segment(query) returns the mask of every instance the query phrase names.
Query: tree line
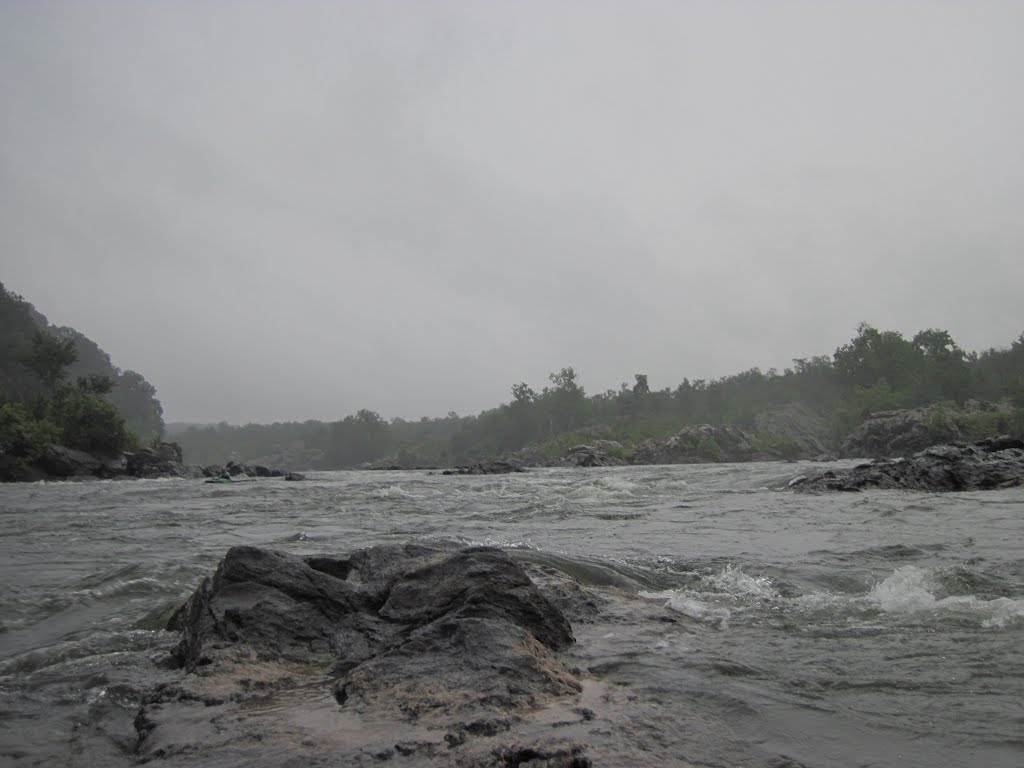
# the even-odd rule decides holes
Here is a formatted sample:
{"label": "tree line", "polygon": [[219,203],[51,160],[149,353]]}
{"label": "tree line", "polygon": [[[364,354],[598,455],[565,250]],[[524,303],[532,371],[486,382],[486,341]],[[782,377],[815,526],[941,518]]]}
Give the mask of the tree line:
{"label": "tree line", "polygon": [[476,415],[462,416],[452,412],[441,418],[387,419],[367,409],[334,422],[307,421],[266,425],[189,427],[175,435],[190,462],[219,463],[227,457],[312,468],[334,469],[381,463],[406,467],[451,465],[526,453],[537,461],[559,457],[574,444],[596,438],[615,440],[629,446],[651,437],[664,437],[686,426],[704,424],[753,428],[757,415],[797,402],[817,413],[829,426],[831,439],[836,444],[874,412],[940,403],[956,408],[973,399],[1004,403],[1004,408],[985,429],[998,430],[1024,413],[1024,332],[1006,348],[991,348],[980,353],[964,351],[945,330],[927,329],[908,339],[896,331],[882,331],[863,323],[851,340],[830,354],[795,360],[784,371],[751,369],[717,379],[685,379],[675,387],[652,391],[646,374],[634,374],[632,383],[591,395],[585,391],[579,374],[571,365],[549,375],[547,384],[537,390],[524,381],[511,385],[509,401]]}

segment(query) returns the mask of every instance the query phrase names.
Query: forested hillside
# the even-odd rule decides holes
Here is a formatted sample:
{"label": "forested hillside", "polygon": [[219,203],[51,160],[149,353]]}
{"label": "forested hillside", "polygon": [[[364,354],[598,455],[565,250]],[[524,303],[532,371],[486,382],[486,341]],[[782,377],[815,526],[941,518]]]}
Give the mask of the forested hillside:
{"label": "forested hillside", "polygon": [[163,431],[162,409],[153,386],[136,371],[118,369],[98,345],[73,328],[52,326],[32,305],[0,284],[0,450],[5,462],[30,463],[39,458],[48,444],[55,443],[70,448],[110,455],[161,436]]}
{"label": "forested hillside", "polygon": [[1000,403],[1000,408],[969,416],[966,422],[968,436],[983,437],[993,432],[1021,429],[1024,400],[1024,333],[1006,347],[966,353],[945,330],[928,329],[908,339],[896,331],[882,331],[862,323],[853,339],[830,354],[796,360],[785,371],[752,369],[715,380],[685,379],[674,388],[652,389],[645,374],[635,374],[618,389],[587,395],[578,372],[570,366],[550,374],[548,383],[539,390],[524,382],[512,384],[510,401],[475,416],[386,420],[373,411],[361,410],[336,422],[283,423],[267,425],[188,427],[176,435],[190,461],[202,463],[221,461],[227,456],[279,466],[340,469],[372,462],[409,467],[449,465],[515,455],[542,462],[563,455],[572,445],[598,438],[618,441],[627,449],[650,437],[664,437],[688,425],[732,425],[751,430],[767,451],[780,456],[793,455],[796,446],[763,428],[765,415],[787,408],[813,414],[825,442],[836,445],[872,413],[939,403],[955,410],[971,399]]}

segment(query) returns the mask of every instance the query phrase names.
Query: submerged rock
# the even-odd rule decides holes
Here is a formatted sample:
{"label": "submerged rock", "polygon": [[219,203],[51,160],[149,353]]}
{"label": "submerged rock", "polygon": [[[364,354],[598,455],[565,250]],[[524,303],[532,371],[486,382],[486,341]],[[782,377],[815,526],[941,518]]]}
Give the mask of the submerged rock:
{"label": "submerged rock", "polygon": [[459,466],[453,469],[447,469],[442,472],[441,475],[483,475],[516,473],[526,471],[522,464],[515,461],[496,460],[494,461],[477,463],[469,465]]}
{"label": "submerged rock", "polygon": [[831,471],[795,478],[788,485],[798,491],[858,491],[868,488],[920,490],[925,491],[959,491],[982,490],[1011,487],[1024,484],[1024,441],[1006,436],[973,443],[957,443],[933,446],[910,457],[894,461],[876,461],[843,471]]}

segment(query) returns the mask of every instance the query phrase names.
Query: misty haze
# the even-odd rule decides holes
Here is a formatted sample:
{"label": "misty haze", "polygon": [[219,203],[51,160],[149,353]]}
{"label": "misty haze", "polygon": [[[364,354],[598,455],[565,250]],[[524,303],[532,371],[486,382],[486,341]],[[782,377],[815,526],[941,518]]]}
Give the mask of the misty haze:
{"label": "misty haze", "polygon": [[1024,311],[1024,92],[1023,5],[1011,2],[482,2],[60,1],[0,3],[0,568],[0,763],[30,765],[374,765],[580,768],[607,765],[805,767],[830,765],[1018,767],[1024,761],[1019,712],[1024,689]]}

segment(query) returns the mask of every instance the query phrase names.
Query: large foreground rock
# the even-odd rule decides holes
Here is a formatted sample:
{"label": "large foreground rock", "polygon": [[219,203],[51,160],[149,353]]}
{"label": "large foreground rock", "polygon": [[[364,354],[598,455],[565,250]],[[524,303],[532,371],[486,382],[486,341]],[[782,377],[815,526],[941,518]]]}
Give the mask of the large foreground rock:
{"label": "large foreground rock", "polygon": [[[406,545],[369,548],[345,557],[302,557],[250,547],[232,547],[212,579],[207,579],[170,622],[182,635],[173,655],[189,674],[154,694],[136,719],[141,759],[252,760],[252,764],[283,765],[286,758],[323,759],[333,764],[358,765],[415,755],[414,764],[518,765],[533,754],[537,766],[587,766],[580,743],[555,738],[525,747],[509,735],[517,719],[548,702],[581,694],[581,683],[555,656],[575,641],[568,620],[543,596],[521,567],[500,550],[485,548],[452,549]],[[274,697],[277,721],[293,723],[283,730],[252,714],[267,697]],[[305,722],[329,733],[306,747],[296,737]]]}
{"label": "large foreground rock", "polygon": [[858,491],[870,488],[934,491],[958,491],[981,490],[1011,487],[1024,484],[1024,440],[1002,437],[974,443],[957,443],[934,446],[904,459],[863,464],[846,471],[828,471],[814,475],[797,477],[789,485],[799,491]]}
{"label": "large foreground rock", "polygon": [[[323,766],[410,766],[438,768],[591,768],[595,766],[659,766],[689,768],[698,765],[796,766],[788,758],[744,744],[715,713],[692,702],[716,696],[680,659],[650,649],[691,645],[694,628],[658,601],[641,598],[612,568],[540,552],[460,547],[454,544],[376,546],[343,556],[299,556],[249,547],[232,548],[212,578],[206,580],[170,622],[182,634],[173,655],[180,668],[164,670],[133,722],[138,735],[132,760],[164,766],[273,768]],[[733,714],[732,698],[723,693],[724,710]],[[559,567],[587,576],[582,582]]]}

